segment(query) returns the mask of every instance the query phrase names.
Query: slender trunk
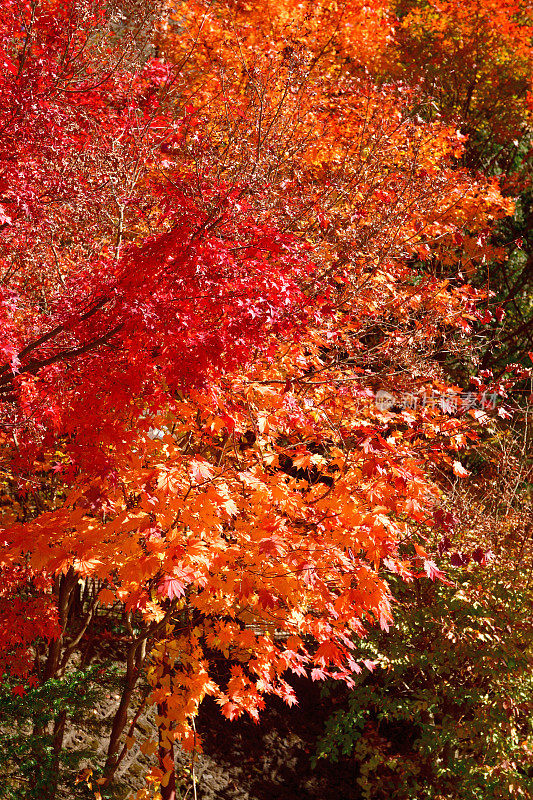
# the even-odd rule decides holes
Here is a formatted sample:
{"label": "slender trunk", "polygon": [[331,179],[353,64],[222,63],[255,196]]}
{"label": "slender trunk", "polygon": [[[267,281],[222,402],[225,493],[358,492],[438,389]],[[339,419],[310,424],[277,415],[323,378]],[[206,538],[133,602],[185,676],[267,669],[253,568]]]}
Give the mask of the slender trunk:
{"label": "slender trunk", "polygon": [[59,713],[54,722],[52,745],[52,774],[46,795],[46,800],[55,800],[58,788],[60,775],[60,756],[63,744],[64,735],[66,726],[67,716],[66,709]]}
{"label": "slender trunk", "polygon": [[128,711],[133,695],[136,683],[136,677],[126,679],[118,708],[114,718],[108,747],[106,760],[104,768],[104,776],[107,780],[106,786],[110,783],[118,766],[118,757],[121,735],[127,723],[127,717]]}
{"label": "slender trunk", "polygon": [[[158,754],[160,767],[165,773],[165,777],[166,785],[161,784],[160,788],[161,800],[176,800],[177,796],[176,791],[176,768],[174,765],[174,746],[171,742],[170,745],[165,744],[162,738],[161,728],[159,731],[159,747]],[[158,704],[156,713],[161,714],[161,710]]]}
{"label": "slender trunk", "polygon": [[106,780],[105,786],[109,786],[120,763],[119,754],[120,740],[127,723],[128,710],[134,693],[145,653],[145,648],[142,643],[135,641],[130,646],[127,657],[127,665],[122,694],[117,711],[114,717],[103,775]]}
{"label": "slender trunk", "polygon": [[[166,785],[161,784],[160,788],[160,792],[162,800],[176,800],[177,796],[176,789],[176,777],[174,755],[174,744],[163,739],[163,730],[159,726],[158,731],[159,742],[158,755],[159,763],[161,770],[165,772],[165,779]],[[167,704],[158,704],[158,715],[162,715],[166,713],[163,707]]]}
{"label": "slender trunk", "polygon": [[[105,780],[103,787],[109,786],[112,782],[116,771],[127,751],[126,745],[119,749],[121,738],[128,721],[128,711],[145,660],[149,638],[165,626],[174,608],[175,602],[162,621],[153,628],[145,627],[142,637],[135,639],[131,622],[131,614],[126,613],[125,622],[132,638],[132,642],[128,650],[126,671],[120,703],[114,718],[103,773]],[[142,710],[146,701],[145,697],[131,725],[129,736],[133,733],[136,721]],[[176,795],[168,795],[174,799]]]}
{"label": "slender trunk", "polygon": [[[60,630],[59,636],[51,641],[48,647],[48,652],[42,673],[42,683],[55,678],[60,664],[65,632],[67,626],[69,611],[73,595],[73,591],[77,583],[77,578],[71,567],[66,575],[56,576],[54,590],[57,597],[58,619]],[[46,732],[46,727],[41,725],[34,725],[33,730],[33,735],[37,737],[43,736]]]}
{"label": "slender trunk", "polygon": [[63,644],[65,632],[67,625],[70,606],[73,599],[73,591],[77,584],[77,578],[72,568],[70,568],[66,575],[62,576],[57,579],[57,585],[56,589],[57,593],[58,619],[60,630],[60,634],[57,639],[52,640],[45,665],[43,677],[44,681],[51,679],[55,676],[59,666]]}
{"label": "slender trunk", "polygon": [[[166,701],[157,704],[157,710],[158,716],[167,722],[168,727],[165,727],[165,722],[160,722],[158,729],[158,757],[160,769],[166,774],[160,787],[160,791],[162,800],[176,800],[177,796],[176,791],[176,779],[174,749],[173,743],[165,734],[172,729],[172,724],[167,721],[168,715],[168,705]],[[171,674],[171,670],[168,664],[167,658],[165,658],[163,664],[163,676],[167,676]]]}

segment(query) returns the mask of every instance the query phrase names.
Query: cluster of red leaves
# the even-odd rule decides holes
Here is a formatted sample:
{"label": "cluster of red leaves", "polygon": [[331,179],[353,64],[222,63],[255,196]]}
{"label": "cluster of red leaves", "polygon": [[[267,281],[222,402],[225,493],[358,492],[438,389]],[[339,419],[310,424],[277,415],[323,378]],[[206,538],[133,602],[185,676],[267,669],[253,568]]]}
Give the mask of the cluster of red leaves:
{"label": "cluster of red leaves", "polygon": [[7,566],[3,563],[1,572],[0,609],[0,635],[2,643],[0,654],[0,670],[22,677],[27,677],[31,671],[33,662],[30,644],[39,638],[49,642],[60,634],[57,609],[52,593],[52,581],[41,574],[16,565]]}

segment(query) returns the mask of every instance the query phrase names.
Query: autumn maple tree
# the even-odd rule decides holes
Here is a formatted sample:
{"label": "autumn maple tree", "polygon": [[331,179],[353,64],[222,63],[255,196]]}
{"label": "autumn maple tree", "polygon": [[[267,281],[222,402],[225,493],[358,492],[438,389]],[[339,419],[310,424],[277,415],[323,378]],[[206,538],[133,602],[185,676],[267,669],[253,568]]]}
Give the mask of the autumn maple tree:
{"label": "autumn maple tree", "polygon": [[531,121],[531,79],[532,63],[531,40],[533,17],[530,4],[519,0],[468,0],[464,2],[402,0],[394,5],[398,17],[395,43],[387,57],[392,59],[389,68],[423,84],[423,93],[426,98],[431,97],[446,117],[454,119],[472,139],[470,162],[479,168],[485,159],[485,172],[492,157],[497,162],[497,156],[491,150],[494,146],[515,145],[527,134],[527,123]]}
{"label": "autumn maple tree", "polygon": [[[358,639],[374,622],[387,629],[393,618],[388,575],[446,580],[426,543],[429,531],[442,525],[435,469],[464,476],[458,453],[475,434],[475,413],[450,417],[442,403],[423,403],[428,393],[445,399],[450,390],[435,348],[464,346],[485,295],[463,281],[475,264],[500,253],[488,240],[492,225],[514,209],[495,179],[472,174],[460,163],[465,137],[442,119],[425,120],[415,112],[417,91],[404,84],[376,85],[369,77],[393,29],[389,5],[348,3],[345,16],[320,3],[275,5],[191,2],[176,4],[26,1],[1,8],[0,56],[3,60],[0,183],[2,292],[0,385],[3,474],[1,664],[7,679],[21,693],[102,661],[110,636],[115,642],[123,674],[105,757],[83,773],[98,793],[107,793],[135,739],[136,723],[147,705],[156,706],[154,733],[140,747],[155,759],[147,783],[166,800],[176,797],[174,747],[201,748],[194,721],[203,698],[212,696],[230,720],[245,712],[256,720],[269,693],[295,703],[290,674],[353,682],[352,673],[374,666],[358,654]],[[55,797],[68,707],[39,730],[55,755],[55,776],[43,791]],[[416,398],[402,413],[375,405],[378,389]],[[456,268],[452,282],[428,267],[433,258]]]}

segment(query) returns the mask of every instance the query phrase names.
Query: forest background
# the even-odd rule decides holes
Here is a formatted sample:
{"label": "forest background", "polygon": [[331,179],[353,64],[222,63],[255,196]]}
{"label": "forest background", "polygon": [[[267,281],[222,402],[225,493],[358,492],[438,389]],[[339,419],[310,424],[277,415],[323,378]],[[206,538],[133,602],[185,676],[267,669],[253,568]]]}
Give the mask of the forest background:
{"label": "forest background", "polygon": [[[0,10],[0,251],[1,645],[0,798],[175,798],[203,792],[177,765],[178,750],[191,752],[191,772],[203,744],[196,724],[201,704],[216,705],[229,721],[246,714],[261,726],[261,712],[274,696],[295,705],[295,683],[323,681],[332,711],[312,759],[352,759],[355,798],[411,800],[526,798],[533,788],[531,605],[532,596],[531,419],[533,213],[531,176],[532,52],[533,6],[524,0],[397,0],[315,2],[3,0]],[[97,748],[73,747],[71,732],[93,731]],[[105,722],[93,714],[102,698],[113,701],[113,714]]]}

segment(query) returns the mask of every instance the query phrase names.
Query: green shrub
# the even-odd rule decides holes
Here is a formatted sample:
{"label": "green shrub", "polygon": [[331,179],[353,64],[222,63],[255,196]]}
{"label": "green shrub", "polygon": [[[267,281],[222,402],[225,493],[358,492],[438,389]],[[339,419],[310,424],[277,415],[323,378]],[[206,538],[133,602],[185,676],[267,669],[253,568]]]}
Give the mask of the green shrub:
{"label": "green shrub", "polygon": [[[40,685],[34,685],[6,678],[0,685],[0,796],[4,800],[42,800],[54,796],[57,785],[68,792],[69,797],[85,797],[86,788],[75,783],[81,760],[89,754],[81,749],[65,749],[57,737],[57,729],[62,717],[68,718],[69,724],[86,730],[91,727],[92,713],[95,701],[102,693],[96,682],[99,668],[94,666],[83,670],[74,670],[61,679],[49,680]],[[56,745],[54,748],[54,730],[56,734]]]}
{"label": "green shrub", "polygon": [[532,593],[516,574],[506,581],[496,563],[482,568],[472,563],[468,568],[450,570],[455,586],[416,580],[413,584],[394,587],[400,600],[395,625],[388,634],[373,631],[362,645],[365,657],[377,661],[376,671],[355,676],[356,686],[345,699],[343,707],[329,718],[315,758],[337,759],[350,755],[358,767],[357,782],[364,800],[506,800],[533,796],[533,731],[531,716],[533,692],[531,623],[530,618]]}

